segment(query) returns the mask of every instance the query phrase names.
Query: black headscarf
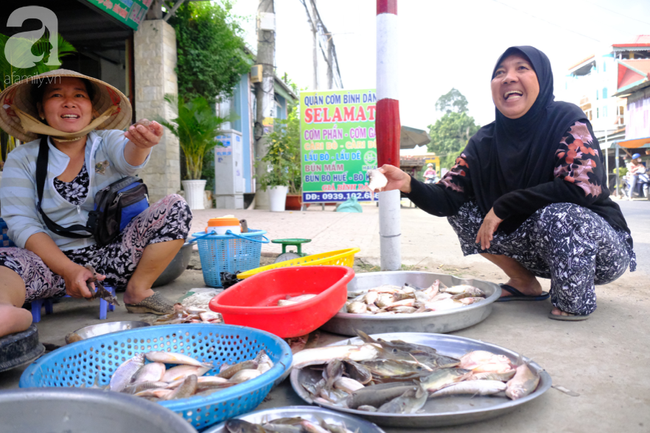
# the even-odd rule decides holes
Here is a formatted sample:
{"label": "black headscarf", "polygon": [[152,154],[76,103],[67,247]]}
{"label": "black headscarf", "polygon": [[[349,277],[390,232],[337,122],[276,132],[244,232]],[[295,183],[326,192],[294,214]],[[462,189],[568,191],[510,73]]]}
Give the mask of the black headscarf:
{"label": "black headscarf", "polygon": [[529,60],[537,76],[540,90],[537,99],[526,114],[516,119],[508,119],[495,107],[496,120],[482,128],[472,137],[464,152],[469,167],[480,167],[480,170],[472,170],[472,183],[477,203],[484,215],[490,210],[497,199],[508,192],[527,188],[552,181],[556,150],[568,128],[577,121],[588,122],[584,112],[574,104],[554,101],[553,88],[553,80],[550,62],[544,53],[531,46],[509,47],[499,58],[493,71],[492,78],[502,60],[513,54],[522,55]]}

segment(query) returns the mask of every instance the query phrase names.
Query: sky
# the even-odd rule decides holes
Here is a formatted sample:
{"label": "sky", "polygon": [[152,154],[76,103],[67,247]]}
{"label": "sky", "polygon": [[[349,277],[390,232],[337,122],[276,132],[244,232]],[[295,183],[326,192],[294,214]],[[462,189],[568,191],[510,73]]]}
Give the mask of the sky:
{"label": "sky", "polygon": [[[397,0],[399,28],[399,68],[398,77],[401,125],[424,129],[442,115],[433,108],[439,97],[456,88],[467,98],[469,113],[480,126],[495,120],[490,88],[491,74],[498,56],[512,45],[531,45],[543,51],[549,58],[553,68],[556,99],[561,101],[564,80],[569,68],[592,55],[605,53],[612,44],[631,42],[637,34],[650,34],[650,0]],[[344,90],[373,89],[376,83],[376,0],[316,0],[323,23],[333,34]],[[312,36],[305,9],[300,0],[275,0],[276,26],[276,72],[279,77],[285,72],[300,89],[313,90]],[[234,14],[251,17],[244,24],[246,42],[256,51],[255,18],[259,0],[236,0],[233,10]],[[318,90],[326,90],[325,63],[321,56]]]}

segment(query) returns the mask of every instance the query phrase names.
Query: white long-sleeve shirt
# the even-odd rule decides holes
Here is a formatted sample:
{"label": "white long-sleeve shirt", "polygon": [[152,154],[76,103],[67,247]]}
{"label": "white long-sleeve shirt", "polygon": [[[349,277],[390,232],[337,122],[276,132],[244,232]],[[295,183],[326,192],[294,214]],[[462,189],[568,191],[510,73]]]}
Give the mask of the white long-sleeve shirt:
{"label": "white long-sleeve shirt", "polygon": [[[64,227],[76,224],[87,225],[88,213],[94,209],[94,197],[98,191],[121,178],[131,175],[136,175],[146,164],[149,158],[141,165],[136,167],[129,164],[124,157],[124,149],[128,141],[121,130],[102,130],[89,132],[85,150],[85,162],[89,177],[89,192],[86,200],[81,206],[75,206],[63,198],[56,190],[53,183],[54,179],[62,174],[68,165],[70,158],[58,149],[49,141],[48,171],[43,192],[42,209],[51,220]],[[38,199],[36,176],[36,168],[40,139],[20,145],[10,153],[4,166],[0,196],[0,200],[2,217],[8,225],[8,237],[19,247],[24,248],[29,237],[40,232],[47,233],[62,250],[71,250],[95,244],[94,238],[74,239],[57,235],[49,230],[43,221],[37,207]]]}

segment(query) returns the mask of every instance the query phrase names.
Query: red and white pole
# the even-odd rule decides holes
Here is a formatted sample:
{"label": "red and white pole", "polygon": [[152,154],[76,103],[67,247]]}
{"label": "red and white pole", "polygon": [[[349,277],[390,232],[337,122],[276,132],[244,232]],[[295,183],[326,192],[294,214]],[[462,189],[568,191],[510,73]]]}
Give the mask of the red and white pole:
{"label": "red and white pole", "polygon": [[[398,37],[397,0],[377,0],[377,83],[376,87],[377,97],[376,120],[378,166],[389,164],[399,167],[400,163],[400,127],[398,88]],[[380,246],[381,270],[394,271],[401,269],[400,191],[379,192]]]}

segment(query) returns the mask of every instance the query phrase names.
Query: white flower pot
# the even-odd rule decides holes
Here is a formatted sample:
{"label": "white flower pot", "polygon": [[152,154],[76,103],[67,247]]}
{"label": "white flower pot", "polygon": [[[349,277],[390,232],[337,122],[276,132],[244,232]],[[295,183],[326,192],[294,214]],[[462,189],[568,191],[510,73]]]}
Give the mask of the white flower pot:
{"label": "white flower pot", "polygon": [[281,212],[285,211],[286,200],[286,196],[288,192],[288,186],[277,186],[269,188],[270,211],[275,212]]}
{"label": "white flower pot", "polygon": [[204,193],[205,187],[207,180],[182,180],[183,189],[185,192],[185,198],[191,210],[198,209],[205,209],[204,204]]}

